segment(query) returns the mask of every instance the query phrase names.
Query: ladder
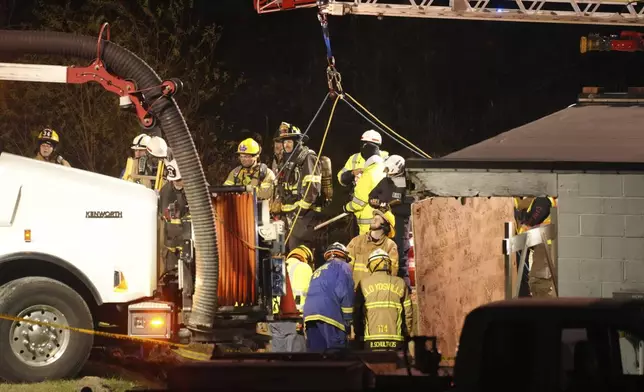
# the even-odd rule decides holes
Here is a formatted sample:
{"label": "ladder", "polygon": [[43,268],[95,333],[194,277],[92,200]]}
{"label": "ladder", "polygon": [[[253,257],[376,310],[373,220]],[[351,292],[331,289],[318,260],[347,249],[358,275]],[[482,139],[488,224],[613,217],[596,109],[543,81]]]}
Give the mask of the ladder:
{"label": "ladder", "polygon": [[[552,208],[551,213],[553,221],[552,223],[535,227],[528,230],[520,234],[515,234],[514,222],[505,222],[505,233],[503,243],[503,252],[505,260],[505,299],[517,298],[519,291],[523,274],[528,257],[531,248],[539,246],[545,247],[545,253],[555,294],[558,297],[559,290],[555,262],[557,260],[556,249],[557,232],[555,219],[556,215],[556,208]],[[515,259],[516,252],[520,252],[519,268],[514,282],[514,274],[516,270]],[[552,241],[552,245],[548,245],[548,241]]]}
{"label": "ladder", "polygon": [[353,15],[366,15],[379,17],[402,17],[440,19],[450,19],[521,22],[636,26],[644,26],[644,4],[627,0],[470,0],[355,0],[351,1],[327,0],[253,0],[255,8],[259,14],[291,9],[320,7],[321,13],[334,16]]}

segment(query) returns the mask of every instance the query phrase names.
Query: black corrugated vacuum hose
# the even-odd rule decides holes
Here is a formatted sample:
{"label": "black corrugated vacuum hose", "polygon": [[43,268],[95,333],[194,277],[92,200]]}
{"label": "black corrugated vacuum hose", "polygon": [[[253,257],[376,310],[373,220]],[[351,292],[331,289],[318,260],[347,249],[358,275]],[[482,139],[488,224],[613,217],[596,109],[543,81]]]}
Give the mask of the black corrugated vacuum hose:
{"label": "black corrugated vacuum hose", "polygon": [[[218,274],[218,253],[214,214],[205,176],[194,143],[182,114],[173,98],[160,99],[154,106],[154,113],[179,165],[185,184],[185,191],[190,207],[195,235],[196,261],[196,282],[192,309],[188,324],[190,329],[212,330],[217,304]],[[72,56],[89,62],[95,59],[97,52],[97,37],[75,35],[66,33],[35,31],[17,31],[0,30],[0,51],[20,55],[57,55]],[[100,56],[109,70],[121,78],[135,81],[139,90],[161,85],[161,79],[143,60],[128,50],[108,41],[101,41]],[[145,96],[153,102],[161,90],[154,89]]]}

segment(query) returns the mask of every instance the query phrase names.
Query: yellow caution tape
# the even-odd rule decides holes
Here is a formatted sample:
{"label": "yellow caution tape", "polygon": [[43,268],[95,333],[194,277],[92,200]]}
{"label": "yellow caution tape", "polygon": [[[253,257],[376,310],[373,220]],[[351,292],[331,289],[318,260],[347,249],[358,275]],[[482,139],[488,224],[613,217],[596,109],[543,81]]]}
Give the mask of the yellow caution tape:
{"label": "yellow caution tape", "polygon": [[[50,327],[86,334],[121,340],[136,341],[143,343],[151,343],[170,347],[174,353],[184,358],[197,361],[209,361],[212,355],[189,349],[190,345],[175,343],[167,341],[149,338],[137,337],[123,334],[119,334],[93,330],[52,323],[44,322],[2,314],[0,314],[0,319],[16,322],[23,322],[36,325]],[[441,357],[442,361],[456,360],[456,357]],[[267,325],[262,325],[262,327],[257,326],[260,330],[264,329],[268,330]]]}
{"label": "yellow caution tape", "polygon": [[166,346],[169,346],[176,354],[188,359],[203,361],[210,360],[210,355],[192,350],[189,350],[189,345],[176,343],[168,341],[150,338],[137,337],[123,334],[119,334],[93,330],[52,323],[37,321],[29,319],[12,316],[4,314],[0,314],[0,321],[2,319],[15,322],[23,322],[36,325],[48,327],[97,336],[121,340],[134,341],[145,343],[149,343]]}

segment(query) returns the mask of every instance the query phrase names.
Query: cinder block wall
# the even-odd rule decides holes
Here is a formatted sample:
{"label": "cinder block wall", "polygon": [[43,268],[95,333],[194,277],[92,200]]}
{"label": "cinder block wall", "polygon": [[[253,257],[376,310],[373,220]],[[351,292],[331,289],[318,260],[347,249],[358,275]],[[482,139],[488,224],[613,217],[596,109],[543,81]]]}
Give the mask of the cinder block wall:
{"label": "cinder block wall", "polygon": [[558,174],[558,223],[559,229],[558,264],[560,296],[611,297],[614,291],[631,290],[644,291],[644,175],[628,174]]}

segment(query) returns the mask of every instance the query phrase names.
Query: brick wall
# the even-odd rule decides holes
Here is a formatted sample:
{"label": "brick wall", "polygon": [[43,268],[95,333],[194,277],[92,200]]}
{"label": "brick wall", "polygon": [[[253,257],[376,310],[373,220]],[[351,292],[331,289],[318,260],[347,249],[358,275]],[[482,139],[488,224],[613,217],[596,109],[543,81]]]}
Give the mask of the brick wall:
{"label": "brick wall", "polygon": [[558,223],[559,229],[558,264],[560,296],[611,297],[614,291],[627,290],[644,290],[644,175],[626,174],[558,174]]}

